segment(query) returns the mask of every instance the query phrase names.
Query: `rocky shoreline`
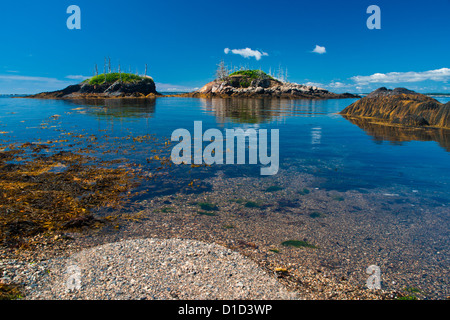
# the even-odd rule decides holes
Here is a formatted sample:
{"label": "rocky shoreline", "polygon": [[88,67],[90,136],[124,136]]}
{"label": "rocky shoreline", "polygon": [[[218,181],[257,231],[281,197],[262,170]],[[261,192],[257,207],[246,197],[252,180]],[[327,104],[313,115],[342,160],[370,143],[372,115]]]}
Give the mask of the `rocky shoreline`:
{"label": "rocky shoreline", "polygon": [[199,90],[189,93],[177,95],[175,96],[204,98],[217,97],[239,97],[284,98],[307,99],[332,99],[359,98],[359,96],[348,93],[338,94],[314,86],[310,86],[292,83],[283,82],[273,79],[247,79],[241,76],[235,76],[222,80],[215,80],[205,85]]}
{"label": "rocky shoreline", "polygon": [[391,90],[383,87],[374,91],[365,97],[355,102],[339,113],[346,117],[366,118],[378,120],[380,124],[394,125],[406,127],[441,128],[450,129],[450,103],[443,104],[432,98],[422,94],[403,88],[398,88]]}
{"label": "rocky shoreline", "polygon": [[[155,239],[150,238],[120,241],[84,249],[69,256],[54,258],[31,265],[8,261],[2,266],[11,272],[10,265],[18,266],[15,272],[16,277],[27,283],[27,292],[26,299],[35,300],[65,300],[69,299],[98,300],[172,300],[176,299],[189,300],[197,299],[258,300],[286,300],[299,299],[299,294],[288,290],[276,280],[276,275],[263,269],[250,259],[238,253],[217,244],[185,239]],[[66,279],[78,276],[78,283],[70,284]]]}
{"label": "rocky shoreline", "polygon": [[[378,209],[370,213],[371,202],[367,202],[364,196],[356,192],[345,193],[341,198],[331,198],[328,190],[314,190],[299,197],[306,201],[301,208],[288,207],[280,211],[275,208],[247,207],[237,201],[228,201],[226,194],[218,190],[206,195],[165,196],[157,199],[143,201],[144,210],[132,216],[132,220],[114,231],[84,228],[76,232],[66,232],[52,239],[44,235],[35,236],[33,242],[37,244],[33,249],[9,250],[1,253],[5,257],[0,264],[3,282],[11,281],[23,285],[24,299],[210,299],[338,299],[400,299],[409,296],[408,290],[420,287],[419,297],[435,289],[426,287],[428,282],[432,286],[441,269],[432,263],[423,270],[413,262],[424,258],[431,253],[426,248],[404,245],[411,231],[405,224],[399,231],[394,226],[387,231],[382,227],[359,235],[360,225],[380,217]],[[374,262],[383,269],[383,290],[368,290],[365,286],[365,267]],[[81,270],[81,289],[73,292],[66,292],[67,268],[76,264]],[[194,202],[213,197],[220,205],[220,210],[210,215],[198,214]],[[315,244],[312,248],[279,245],[281,241],[300,236]],[[330,201],[335,204],[333,211],[314,218],[308,209]],[[242,189],[238,193],[243,197],[268,201],[275,195],[267,196],[267,192]],[[276,180],[301,189],[310,181],[303,176],[289,180],[285,176]],[[427,229],[433,227],[430,217],[437,214],[429,212],[424,219],[422,240],[428,237]],[[366,212],[352,214],[346,211],[346,203],[364,206]],[[219,178],[214,178],[221,188],[234,189],[235,181],[228,182]],[[373,194],[374,204],[389,201],[389,197],[381,193]],[[278,190],[291,200],[296,190]],[[373,252],[374,248],[390,248],[381,252]],[[263,185],[257,185],[256,189],[265,190]],[[393,232],[393,236],[385,237],[386,232]],[[387,220],[398,219],[388,215]]]}
{"label": "rocky shoreline", "polygon": [[85,82],[78,84],[69,86],[61,90],[50,92],[45,92],[28,96],[25,98],[48,99],[91,99],[100,98],[104,99],[111,98],[153,98],[157,96],[161,96],[161,94],[157,92],[155,84],[151,78],[149,77],[140,80],[126,83],[120,81],[116,81],[112,83],[90,84]]}
{"label": "rocky shoreline", "polygon": [[110,82],[99,82],[93,85],[91,80],[87,80],[79,84],[69,86],[64,89],[51,92],[45,92],[28,96],[25,98],[48,99],[91,99],[100,98],[104,99],[123,98],[154,98],[159,96],[182,97],[196,97],[200,98],[219,97],[273,98],[310,99],[332,99],[359,98],[359,96],[349,93],[338,94],[318,87],[279,81],[262,73],[265,77],[257,78],[253,78],[243,75],[239,75],[229,76],[221,80],[217,79],[204,85],[201,89],[192,92],[172,95],[164,95],[158,92],[152,78],[148,77],[140,77],[143,79],[126,82],[118,80]]}

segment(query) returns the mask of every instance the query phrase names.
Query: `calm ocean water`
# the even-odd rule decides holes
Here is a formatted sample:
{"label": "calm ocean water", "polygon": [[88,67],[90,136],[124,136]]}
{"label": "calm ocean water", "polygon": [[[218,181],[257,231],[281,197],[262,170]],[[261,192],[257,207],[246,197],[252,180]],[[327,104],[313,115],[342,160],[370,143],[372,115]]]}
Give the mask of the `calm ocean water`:
{"label": "calm ocean water", "polygon": [[[292,168],[324,178],[320,187],[340,191],[379,188],[406,188],[427,196],[442,198],[443,204],[449,203],[450,195],[448,191],[450,180],[450,130],[423,131],[394,129],[365,122],[352,122],[336,114],[355,100],[350,99],[317,101],[307,100],[200,99],[190,98],[159,98],[154,101],[112,100],[107,101],[75,102],[52,100],[18,99],[3,97],[0,101],[0,138],[4,143],[33,142],[70,138],[61,131],[97,136],[102,142],[102,136],[126,137],[152,134],[161,139],[170,138],[172,131],[178,128],[186,128],[193,134],[193,121],[203,121],[203,131],[209,128],[280,129],[280,171]],[[260,170],[257,166],[243,165],[222,165],[220,169],[234,176],[244,173],[258,175]],[[144,164],[154,146],[149,145],[128,153],[127,158],[135,162]],[[448,102],[450,98],[442,97],[440,102]],[[122,147],[126,148],[126,141]]]}
{"label": "calm ocean water", "polygon": [[[324,261],[340,261],[343,265],[341,275],[358,274],[363,284],[366,267],[374,262],[381,266],[386,281],[384,287],[399,289],[413,285],[424,289],[430,297],[446,297],[448,293],[449,240],[450,204],[450,130],[425,130],[403,129],[377,125],[366,121],[345,119],[337,113],[356,100],[351,99],[318,101],[306,100],[206,99],[165,97],[154,100],[109,100],[79,101],[44,100],[0,97],[0,148],[27,143],[52,144],[54,153],[61,150],[82,151],[102,159],[125,159],[144,172],[159,173],[158,179],[145,181],[136,191],[142,191],[131,200],[132,206],[160,196],[160,202],[178,206],[182,212],[188,210],[184,204],[205,197],[230,213],[230,204],[239,197],[247,198],[254,197],[265,203],[258,221],[268,225],[267,234],[254,234],[253,226],[248,226],[248,236],[278,242],[282,239],[272,239],[273,230],[279,228],[279,237],[299,236],[289,233],[293,224],[279,221],[285,213],[296,219],[299,232],[321,246],[315,258]],[[260,176],[260,165],[213,165],[209,167],[173,166],[160,169],[158,162],[148,160],[156,155],[169,157],[171,148],[168,142],[174,129],[185,128],[193,134],[195,121],[202,121],[203,129],[216,128],[223,131],[228,128],[279,129],[280,170],[275,176]],[[246,223],[250,213],[241,208],[234,213],[237,223]],[[194,193],[181,195],[192,181],[202,182]],[[264,192],[265,188],[273,184],[283,186],[283,192]],[[175,221],[172,230],[182,232],[185,223]],[[156,218],[157,224],[169,218],[163,210]],[[278,214],[274,221],[266,221],[266,213]],[[443,103],[450,101],[450,97],[437,97]],[[306,195],[301,191],[306,186],[311,192]],[[211,229],[214,234],[216,227],[212,219]],[[136,139],[144,135],[152,139]]]}

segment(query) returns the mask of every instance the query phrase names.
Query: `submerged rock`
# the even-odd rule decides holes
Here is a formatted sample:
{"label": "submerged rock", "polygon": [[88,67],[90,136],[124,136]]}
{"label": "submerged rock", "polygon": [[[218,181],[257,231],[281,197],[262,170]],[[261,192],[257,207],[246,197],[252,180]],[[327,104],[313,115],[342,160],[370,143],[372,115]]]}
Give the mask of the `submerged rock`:
{"label": "submerged rock", "polygon": [[32,221],[26,220],[18,220],[20,221],[15,221],[6,223],[6,229],[5,233],[7,237],[22,236],[31,236],[36,234],[42,231],[42,228],[36,223]]}
{"label": "submerged rock", "polygon": [[340,112],[340,114],[353,117],[372,118],[383,120],[388,124],[393,124],[403,126],[450,128],[450,103],[444,104],[428,96],[403,88],[398,88],[391,90],[383,87],[374,91],[365,97],[355,102]]}

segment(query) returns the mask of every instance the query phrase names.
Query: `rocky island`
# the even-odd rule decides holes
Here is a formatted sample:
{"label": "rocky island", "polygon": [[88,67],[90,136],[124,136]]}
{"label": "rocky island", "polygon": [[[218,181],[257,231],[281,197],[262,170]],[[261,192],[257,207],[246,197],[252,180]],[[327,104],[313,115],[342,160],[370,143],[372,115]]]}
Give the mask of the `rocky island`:
{"label": "rocky island", "polygon": [[179,95],[177,96],[210,98],[211,97],[259,97],[268,98],[272,97],[277,98],[318,99],[360,98],[360,97],[349,93],[338,94],[333,93],[321,88],[316,87],[280,81],[260,70],[242,70],[220,76],[216,79],[208,83],[198,90],[193,92]]}
{"label": "rocky island", "polygon": [[[221,76],[205,85],[199,90],[193,92],[171,95],[173,97],[224,97],[251,97],[274,98],[318,99],[360,98],[359,96],[348,93],[339,94],[330,92],[324,89],[318,87],[298,84],[281,81],[271,76],[260,70],[242,70]],[[56,99],[129,98],[152,98],[163,95],[157,92],[155,83],[151,77],[125,73],[107,73],[97,75],[78,84],[68,86],[64,89],[50,92],[45,92],[28,96],[26,98]]]}
{"label": "rocky island", "polygon": [[155,84],[152,78],[148,76],[142,76],[126,73],[109,73],[98,75],[84,81],[79,84],[71,85],[61,90],[50,92],[45,92],[34,95],[28,96],[28,98],[55,99],[64,99],[109,98],[122,98],[126,97],[143,98],[149,98],[161,95],[156,90]]}
{"label": "rocky island", "polygon": [[403,88],[397,88],[392,90],[382,87],[363,98],[353,103],[339,113],[347,118],[355,117],[358,118],[369,118],[377,120],[382,124],[415,127],[428,127],[445,128],[450,129],[450,103],[443,104],[432,98],[422,94]]}

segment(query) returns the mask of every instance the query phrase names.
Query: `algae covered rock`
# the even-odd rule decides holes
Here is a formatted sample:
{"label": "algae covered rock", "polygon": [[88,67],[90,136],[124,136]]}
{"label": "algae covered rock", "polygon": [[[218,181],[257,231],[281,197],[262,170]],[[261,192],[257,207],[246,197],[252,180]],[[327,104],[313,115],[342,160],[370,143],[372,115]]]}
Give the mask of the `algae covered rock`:
{"label": "algae covered rock", "polygon": [[427,127],[450,128],[450,103],[443,104],[436,100],[423,94],[418,93],[404,88],[398,88],[391,90],[383,87],[374,91],[365,97],[353,103],[339,113],[345,116],[350,117],[372,118],[382,120],[389,124],[405,126]]}

